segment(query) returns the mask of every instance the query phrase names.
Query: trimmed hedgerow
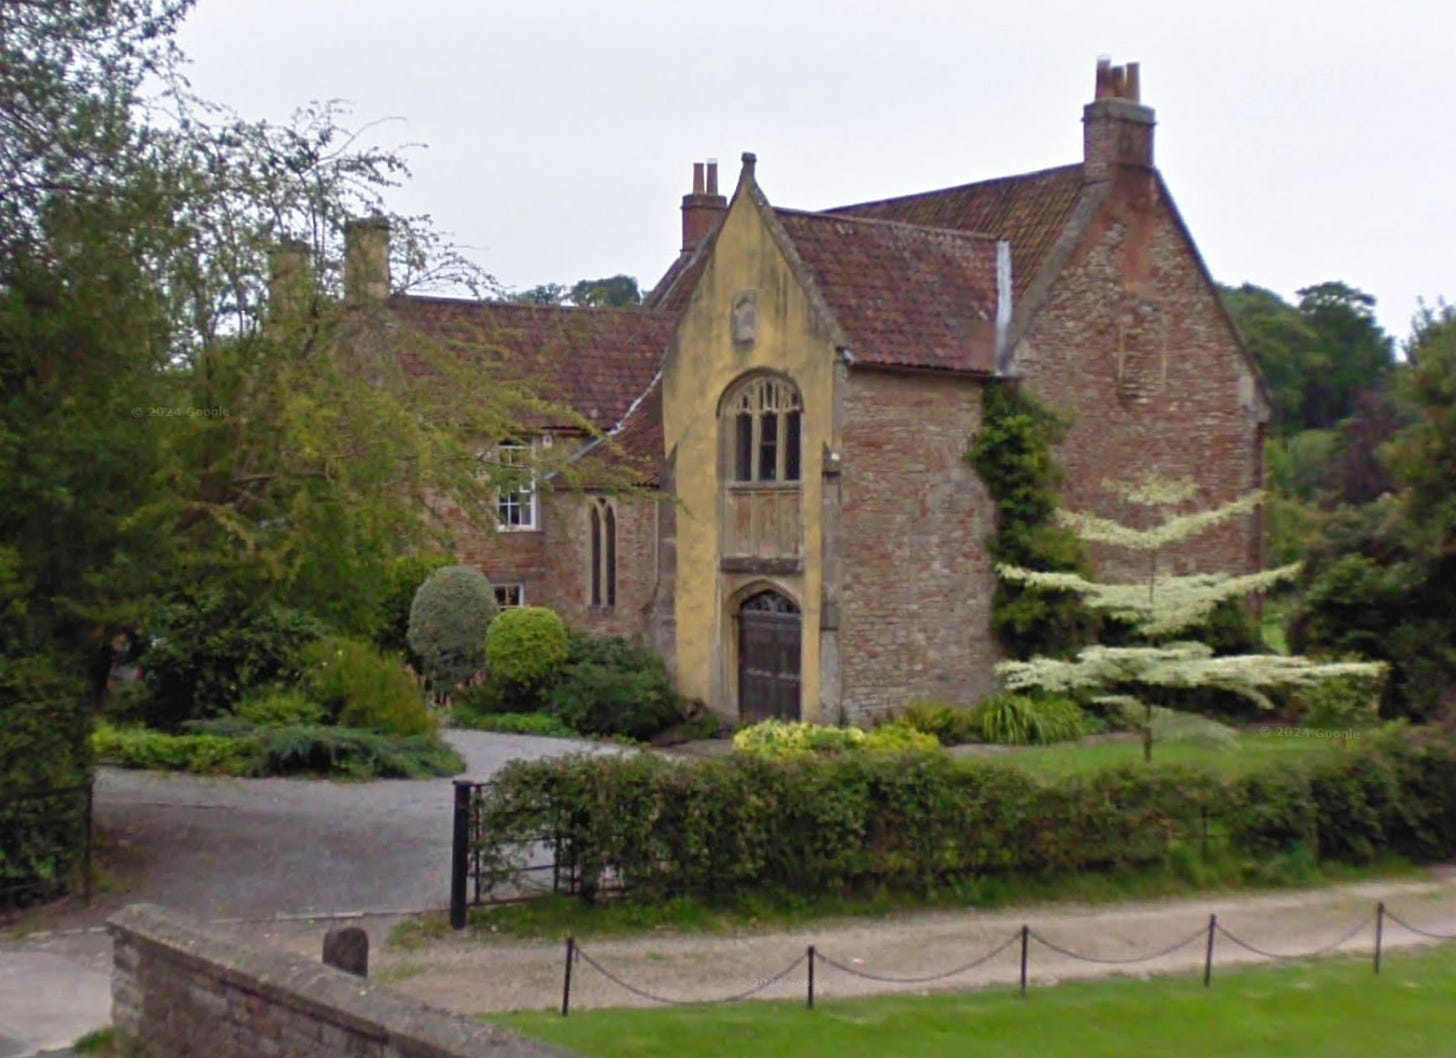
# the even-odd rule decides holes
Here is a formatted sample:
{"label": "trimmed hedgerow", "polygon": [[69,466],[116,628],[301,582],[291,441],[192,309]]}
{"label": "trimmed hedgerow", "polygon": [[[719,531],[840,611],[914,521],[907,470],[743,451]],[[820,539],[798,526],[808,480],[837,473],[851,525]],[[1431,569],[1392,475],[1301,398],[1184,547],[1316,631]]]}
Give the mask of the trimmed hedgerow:
{"label": "trimmed hedgerow", "polygon": [[751,890],[850,892],[873,886],[920,889],[992,873],[1055,874],[1159,865],[1209,834],[1253,865],[1272,855],[1299,854],[1337,862],[1361,862],[1384,852],[1426,862],[1456,854],[1456,752],[1449,746],[1383,739],[1301,770],[1282,765],[1245,778],[1227,779],[1182,766],[1134,766],[1047,781],[1011,767],[954,759],[944,754],[838,754],[825,758],[767,760],[748,754],[696,761],[580,756],[511,764],[487,789],[482,832],[492,837],[484,862],[505,866],[514,852],[547,831],[564,834],[563,860],[580,867],[583,897],[593,899],[607,878],[622,884],[635,899],[652,900],[678,894],[720,895]]}

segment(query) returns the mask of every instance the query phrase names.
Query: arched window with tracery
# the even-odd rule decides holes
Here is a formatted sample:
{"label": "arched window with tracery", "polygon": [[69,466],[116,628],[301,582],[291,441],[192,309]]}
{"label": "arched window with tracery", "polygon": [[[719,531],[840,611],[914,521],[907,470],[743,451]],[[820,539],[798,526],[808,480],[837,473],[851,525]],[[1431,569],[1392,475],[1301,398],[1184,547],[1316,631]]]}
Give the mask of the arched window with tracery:
{"label": "arched window with tracery", "polygon": [[799,482],[801,473],[802,400],[796,387],[786,379],[772,376],[758,376],[739,384],[730,394],[725,407],[725,425],[731,445],[731,481],[743,483]]}
{"label": "arched window with tracery", "polygon": [[590,605],[594,607],[614,608],[616,601],[616,521],[614,507],[608,499],[598,498],[589,503],[590,571]]}

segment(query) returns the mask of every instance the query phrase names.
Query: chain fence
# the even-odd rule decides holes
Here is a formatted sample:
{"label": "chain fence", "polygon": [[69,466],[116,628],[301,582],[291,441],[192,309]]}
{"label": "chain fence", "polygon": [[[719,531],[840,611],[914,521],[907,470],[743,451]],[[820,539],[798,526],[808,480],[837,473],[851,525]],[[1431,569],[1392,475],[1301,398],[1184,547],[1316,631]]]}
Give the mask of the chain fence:
{"label": "chain fence", "polygon": [[1018,989],[1026,997],[1030,981],[1034,945],[1076,962],[1100,966],[1130,967],[1160,962],[1197,943],[1204,943],[1202,974],[1204,987],[1211,987],[1219,937],[1251,956],[1275,963],[1315,959],[1345,948],[1373,927],[1372,964],[1374,974],[1380,974],[1387,929],[1391,924],[1427,940],[1454,941],[1456,935],[1415,926],[1380,903],[1372,916],[1365,917],[1338,938],[1309,951],[1277,952],[1238,936],[1219,923],[1216,913],[1206,923],[1176,942],[1139,956],[1113,956],[1080,952],[1056,942],[1026,924],[982,954],[945,970],[913,975],[894,975],[861,969],[810,944],[804,953],[776,972],[756,980],[751,987],[711,999],[667,996],[634,982],[590,953],[573,937],[567,937],[560,1013],[568,1017],[571,1007],[574,969],[584,966],[624,992],[650,1003],[675,1006],[721,1005],[740,1002],[758,996],[803,970],[805,1005],[812,1010],[825,970],[880,984],[915,986],[949,981],[985,965],[1019,945]]}

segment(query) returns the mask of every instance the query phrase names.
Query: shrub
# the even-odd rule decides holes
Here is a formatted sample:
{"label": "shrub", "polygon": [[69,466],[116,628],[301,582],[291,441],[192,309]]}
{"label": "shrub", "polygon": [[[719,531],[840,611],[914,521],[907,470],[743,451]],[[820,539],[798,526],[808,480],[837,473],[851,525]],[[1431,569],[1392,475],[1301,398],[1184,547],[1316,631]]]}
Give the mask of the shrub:
{"label": "shrub", "polygon": [[916,730],[933,736],[943,745],[949,746],[980,740],[981,732],[979,723],[971,710],[933,702],[920,702],[909,705],[902,717],[903,722]]}
{"label": "shrub", "polygon": [[450,776],[463,771],[466,764],[452,748],[430,735],[386,735],[373,731],[343,727],[295,726],[259,730],[255,773],[266,775],[286,775],[302,773],[345,776],[351,778],[422,778]]}
{"label": "shrub", "polygon": [[304,682],[312,696],[344,726],[402,735],[427,734],[433,729],[433,722],[416,679],[405,670],[400,660],[383,656],[370,644],[340,637],[328,637],[305,650]]}
{"label": "shrub", "polygon": [[547,713],[480,713],[458,707],[453,711],[452,722],[456,727],[485,731],[554,737],[579,737],[580,733],[568,726],[560,717]]}
{"label": "shrub", "polygon": [[1355,678],[1334,680],[1326,680],[1299,690],[1295,696],[1294,707],[1303,726],[1320,729],[1355,729],[1371,727],[1378,722],[1380,682]]}
{"label": "shrub", "polygon": [[467,680],[483,666],[487,630],[499,612],[493,588],[483,573],[471,567],[457,565],[439,568],[419,587],[411,603],[407,636],[410,649],[421,659],[437,693],[448,690]]}
{"label": "shrub", "polygon": [[237,709],[236,715],[251,725],[269,727],[318,724],[323,722],[327,714],[325,707],[315,701],[301,688],[272,685],[261,689],[248,697]]}
{"label": "shrub", "polygon": [[321,624],[310,615],[272,603],[258,605],[219,590],[164,607],[149,625],[150,643],[142,659],[145,694],[134,702],[136,711],[128,717],[159,729],[174,730],[185,720],[230,712],[253,687],[275,681],[288,682],[296,675],[299,650],[322,634]]}
{"label": "shrub", "polygon": [[258,755],[258,744],[249,738],[235,738],[212,734],[193,734],[177,735],[140,728],[118,728],[102,723],[92,737],[92,746],[98,760],[127,767],[182,771],[200,774],[245,775],[253,771]]}
{"label": "shrub", "polygon": [[855,727],[829,727],[810,723],[767,720],[742,729],[733,736],[734,751],[767,760],[786,760],[812,757],[819,754],[840,752],[857,748],[866,740],[865,732]]}
{"label": "shrub", "polygon": [[511,609],[500,615],[491,625],[485,637],[485,658],[489,680],[501,685],[509,695],[522,704],[540,701],[540,697],[559,674],[570,656],[571,635],[567,625],[555,611],[542,606],[526,606]]}
{"label": "shrub", "polygon": [[571,728],[584,734],[609,736],[618,735],[644,741],[684,721],[684,706],[660,657],[621,638],[573,634],[567,665],[548,694],[550,710]]}
{"label": "shrub", "polygon": [[896,752],[929,752],[939,750],[941,743],[934,735],[922,732],[905,723],[893,722],[877,726],[867,733],[862,745],[863,749]]}
{"label": "shrub", "polygon": [[1000,694],[984,700],[973,712],[986,742],[1012,745],[1045,744],[1076,739],[1085,734],[1086,726],[1081,708],[1071,699],[1057,696],[1039,697],[1014,694]]}
{"label": "shrub", "polygon": [[[465,769],[463,760],[450,748],[432,736],[394,736],[358,729],[309,725],[257,728],[240,737],[209,733],[177,735],[137,728],[121,729],[102,724],[91,738],[98,759],[125,766],[208,774],[269,776],[298,774],[339,775],[351,778],[422,778],[453,775]],[[216,725],[218,720],[196,722]]]}
{"label": "shrub", "polygon": [[409,629],[412,606],[418,590],[434,573],[450,564],[450,560],[444,558],[407,555],[397,558],[389,564],[386,589],[380,607],[381,613],[376,644],[382,652],[389,654],[409,652]]}

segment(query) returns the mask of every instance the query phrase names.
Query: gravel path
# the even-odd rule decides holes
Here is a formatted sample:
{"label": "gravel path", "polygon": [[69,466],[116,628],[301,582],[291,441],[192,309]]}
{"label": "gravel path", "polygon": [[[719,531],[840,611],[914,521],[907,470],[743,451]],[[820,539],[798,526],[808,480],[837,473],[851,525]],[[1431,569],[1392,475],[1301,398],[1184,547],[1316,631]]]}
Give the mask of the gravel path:
{"label": "gravel path", "polygon": [[[759,994],[762,999],[803,999],[807,981],[802,961],[807,945],[852,971],[884,977],[920,978],[954,969],[1006,945],[1001,953],[978,967],[943,980],[899,984],[868,979],[820,962],[816,971],[816,996],[826,999],[869,994],[921,993],[1013,984],[1018,980],[1021,924],[1065,950],[1105,960],[1136,959],[1186,941],[1175,953],[1132,965],[1074,960],[1032,939],[1029,978],[1038,986],[1069,979],[1202,972],[1209,914],[1239,940],[1275,953],[1300,956],[1349,938],[1337,951],[1368,956],[1373,949],[1375,906],[1381,900],[1406,921],[1435,933],[1456,934],[1456,882],[1440,876],[1430,880],[1356,884],[1304,891],[1090,907],[1051,906],[998,912],[925,913],[884,919],[825,922],[800,931],[714,936],[667,935],[581,942],[584,953],[633,986],[676,1001],[712,1001],[754,989],[792,965],[785,977]],[[564,950],[561,942],[522,944],[451,937],[414,951],[379,951],[370,973],[436,1006],[464,1013],[556,1007],[561,1001]],[[572,1007],[655,1005],[611,982],[586,962],[579,962],[573,976]],[[1266,961],[1220,933],[1216,940],[1215,971],[1238,964]],[[1428,942],[1387,920],[1384,947],[1390,950]],[[304,937],[274,940],[303,952]]]}

